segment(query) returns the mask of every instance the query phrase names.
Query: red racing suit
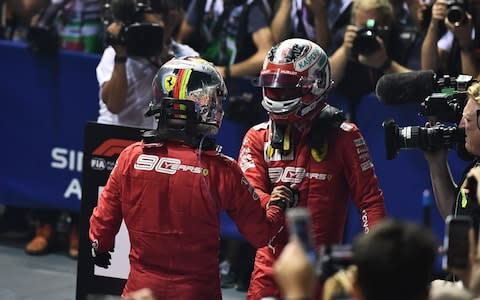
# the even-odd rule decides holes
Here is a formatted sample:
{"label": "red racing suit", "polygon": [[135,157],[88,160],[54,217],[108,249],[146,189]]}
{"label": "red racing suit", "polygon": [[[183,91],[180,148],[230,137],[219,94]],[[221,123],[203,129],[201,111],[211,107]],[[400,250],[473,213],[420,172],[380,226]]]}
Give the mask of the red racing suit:
{"label": "red racing suit", "polygon": [[284,215],[281,208],[271,205],[266,213],[258,200],[258,196],[243,175],[235,160],[213,151],[202,151],[201,156],[198,150],[182,143],[168,141],[162,144],[144,144],[140,142],[132,144],[121,153],[95,208],[91,217],[89,236],[91,241],[98,241],[98,252],[105,252],[113,247],[114,240],[123,218],[127,227],[131,246],[129,255],[130,265],[130,272],[123,292],[124,296],[133,291],[143,288],[150,288],[157,299],[221,299],[219,268],[220,211],[224,209],[238,227],[241,234],[255,247],[264,247],[284,223]]}
{"label": "red racing suit", "polygon": [[[273,151],[270,145],[271,123],[267,122],[252,127],[245,135],[239,157],[239,163],[246,177],[255,188],[264,207],[269,200],[271,192],[274,186],[295,183],[299,185],[299,206],[307,206],[311,214],[312,222],[312,236],[317,250],[324,244],[341,244],[348,211],[347,205],[350,196],[361,216],[361,220],[364,231],[368,232],[370,226],[376,223],[385,216],[383,193],[380,189],[366,143],[359,130],[354,124],[345,122],[325,133],[325,142],[318,152],[309,146],[307,138],[310,128],[305,128],[301,133],[293,126],[291,136],[293,148],[288,154],[281,155],[278,150]],[[260,299],[264,297],[280,297],[280,292],[272,276],[272,264],[288,241],[288,233],[286,227],[271,241],[268,247],[258,248],[247,299]]]}

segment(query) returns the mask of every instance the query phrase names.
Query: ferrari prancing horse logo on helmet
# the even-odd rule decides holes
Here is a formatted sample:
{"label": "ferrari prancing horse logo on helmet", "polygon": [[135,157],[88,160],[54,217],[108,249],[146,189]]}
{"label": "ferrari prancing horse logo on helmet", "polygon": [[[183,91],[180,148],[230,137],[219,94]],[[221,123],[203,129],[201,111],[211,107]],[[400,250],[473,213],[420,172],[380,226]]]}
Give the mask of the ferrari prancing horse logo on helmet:
{"label": "ferrari prancing horse logo on helmet", "polygon": [[168,92],[169,92],[173,90],[175,86],[177,78],[175,75],[170,74],[164,77],[163,83],[164,89]]}

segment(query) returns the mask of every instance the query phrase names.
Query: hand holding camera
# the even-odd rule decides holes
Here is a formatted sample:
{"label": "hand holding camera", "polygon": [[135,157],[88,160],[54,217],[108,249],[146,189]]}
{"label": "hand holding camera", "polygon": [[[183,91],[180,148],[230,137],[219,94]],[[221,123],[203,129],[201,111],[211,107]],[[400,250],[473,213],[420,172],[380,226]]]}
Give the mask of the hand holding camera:
{"label": "hand holding camera", "polygon": [[125,42],[124,33],[121,31],[124,31],[124,27],[119,23],[117,22],[113,22],[108,26],[105,39],[108,44],[112,45],[112,46],[115,50],[116,55],[122,56],[126,56],[128,54],[127,53],[125,45],[126,41]]}
{"label": "hand holding camera", "polygon": [[160,23],[152,22],[149,17],[153,12],[149,5],[149,1],[135,0],[111,0],[105,4],[105,22],[108,26],[105,40],[108,45],[112,45],[116,50],[125,47],[127,56],[146,57],[154,57],[160,55],[164,45],[163,41],[164,27]]}
{"label": "hand holding camera", "polygon": [[469,49],[471,48],[472,32],[473,28],[472,21],[472,17],[468,12],[468,6],[464,0],[438,0],[431,6],[431,15],[430,26],[434,29],[438,29],[440,24],[444,24],[454,35],[458,41],[462,50]]}
{"label": "hand holding camera", "polygon": [[362,64],[372,68],[378,69],[382,67],[389,58],[385,46],[384,40],[389,30],[388,26],[379,26],[374,19],[368,19],[365,26],[358,28],[352,43],[351,51],[353,56]]}

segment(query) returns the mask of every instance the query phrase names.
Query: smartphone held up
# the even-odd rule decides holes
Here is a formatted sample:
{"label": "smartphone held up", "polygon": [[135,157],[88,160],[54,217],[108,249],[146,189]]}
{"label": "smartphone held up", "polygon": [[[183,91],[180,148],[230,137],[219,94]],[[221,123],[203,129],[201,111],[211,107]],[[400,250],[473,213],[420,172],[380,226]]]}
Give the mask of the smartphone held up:
{"label": "smartphone held up", "polygon": [[453,216],[451,215],[446,218],[446,223],[443,247],[444,247],[445,254],[442,263],[444,269],[467,269],[469,262],[469,232],[472,227],[472,219],[467,216]]}

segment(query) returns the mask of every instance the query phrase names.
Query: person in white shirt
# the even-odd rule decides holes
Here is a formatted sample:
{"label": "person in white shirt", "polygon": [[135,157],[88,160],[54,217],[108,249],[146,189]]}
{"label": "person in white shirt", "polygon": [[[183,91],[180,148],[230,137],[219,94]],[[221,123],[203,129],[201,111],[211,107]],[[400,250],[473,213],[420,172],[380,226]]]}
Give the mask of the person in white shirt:
{"label": "person in white shirt", "polygon": [[[117,44],[106,48],[96,69],[97,79],[100,87],[99,96],[99,115],[97,120],[99,123],[120,125],[148,129],[156,129],[156,120],[152,117],[145,117],[144,113],[148,110],[148,105],[153,96],[151,86],[152,81],[161,64],[172,57],[191,56],[198,56],[197,52],[188,46],[176,43],[171,37],[171,28],[176,26],[177,20],[167,17],[171,15],[170,10],[180,8],[161,8],[163,14],[160,16],[154,12],[145,13],[145,21],[162,25],[164,29],[164,48],[160,54],[154,57],[143,57],[127,56],[126,46]],[[119,35],[123,25],[117,21],[109,25],[106,31],[115,37]]]}

